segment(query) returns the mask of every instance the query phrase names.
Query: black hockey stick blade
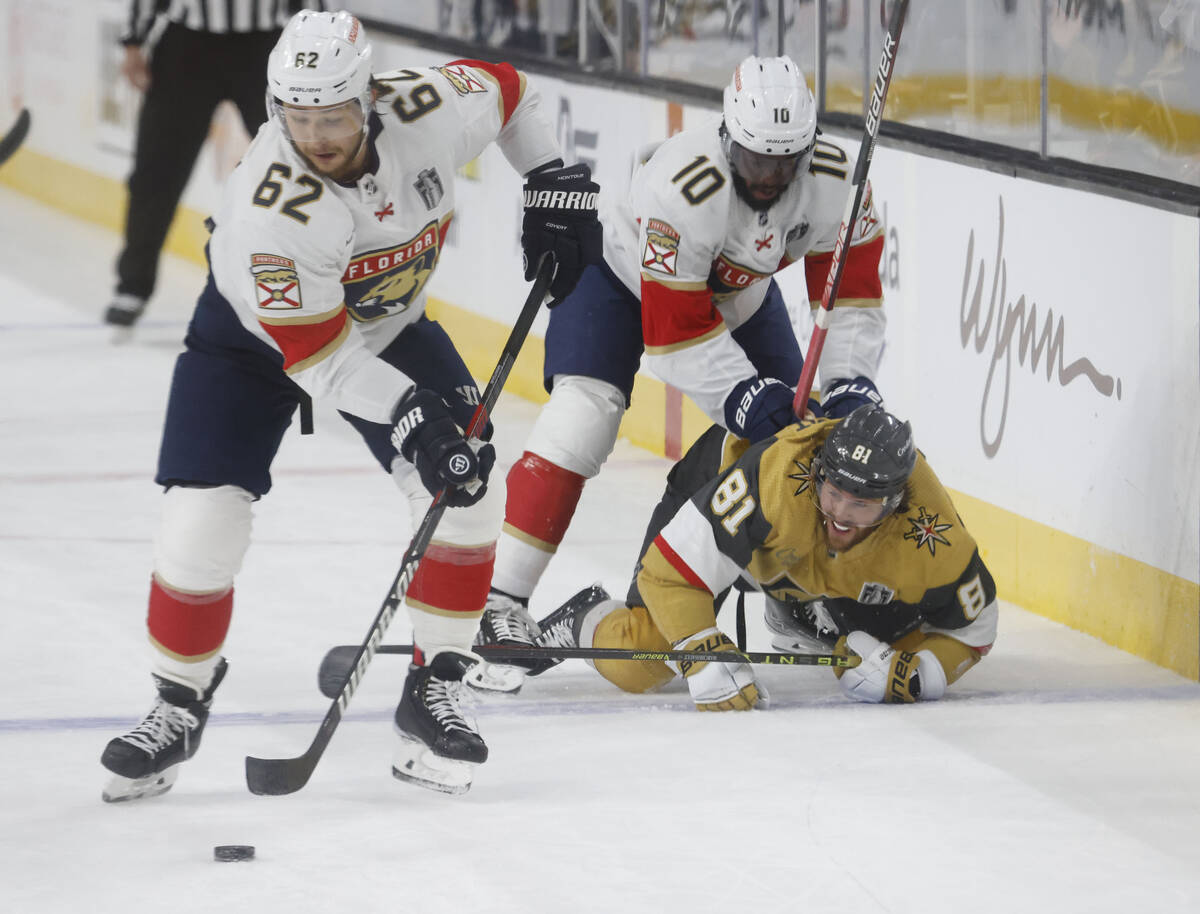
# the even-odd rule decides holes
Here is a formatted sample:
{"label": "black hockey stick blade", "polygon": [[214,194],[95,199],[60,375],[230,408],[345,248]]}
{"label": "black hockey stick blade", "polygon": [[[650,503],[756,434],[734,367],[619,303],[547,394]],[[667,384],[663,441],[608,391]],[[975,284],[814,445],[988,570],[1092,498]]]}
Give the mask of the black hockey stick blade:
{"label": "black hockey stick blade", "polygon": [[[739,654],[731,652],[675,651],[643,651],[607,648],[551,648],[497,645],[484,645],[473,648],[474,652],[487,661],[497,663],[525,660],[600,659],[635,661],[647,660],[737,663],[744,662],[759,665],[792,666],[822,666],[832,668],[850,668],[858,666],[861,660],[857,655],[788,653],[745,651]],[[318,687],[327,698],[337,697],[356,659],[358,645],[344,645],[331,648],[323,658],[318,673]],[[412,655],[413,645],[381,645],[375,649],[377,654]]]}
{"label": "black hockey stick blade", "polygon": [[[435,496],[404,554],[400,567],[363,643],[352,650],[353,655],[334,694],[329,696],[333,701],[308,749],[296,758],[266,759],[249,756],[245,759],[247,786],[252,793],[263,795],[282,795],[298,791],[306,785],[324,752],[403,598],[417,570],[446,506],[441,491]],[[485,426],[549,287],[556,265],[552,256],[543,255],[532,288],[505,344],[501,355],[466,431],[468,437],[481,432]]]}
{"label": "black hockey stick blade", "polygon": [[19,114],[13,126],[4,137],[0,139],[0,165],[14,154],[20,146],[28,133],[31,122],[31,116],[28,108],[23,108]]}

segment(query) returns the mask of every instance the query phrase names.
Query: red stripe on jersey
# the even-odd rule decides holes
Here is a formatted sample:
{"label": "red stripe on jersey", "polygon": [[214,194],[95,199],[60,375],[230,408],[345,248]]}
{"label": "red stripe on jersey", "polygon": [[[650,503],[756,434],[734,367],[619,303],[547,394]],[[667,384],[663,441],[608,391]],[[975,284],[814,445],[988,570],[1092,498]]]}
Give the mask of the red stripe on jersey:
{"label": "red stripe on jersey", "polygon": [[207,594],[189,594],[178,591],[160,583],[156,577],[152,576],[147,623],[148,631],[152,640],[166,650],[183,658],[202,658],[210,656],[220,649],[229,629],[233,603],[233,588]]}
{"label": "red stripe on jersey", "polygon": [[317,353],[341,334],[349,319],[345,308],[340,308],[335,315],[324,321],[313,323],[270,323],[260,322],[262,326],[280,348],[284,357],[284,371]]}
{"label": "red stripe on jersey", "polygon": [[670,565],[683,577],[686,582],[706,592],[712,593],[704,582],[678,554],[674,551],[660,534],[653,542]]}
{"label": "red stripe on jersey", "polygon": [[501,92],[503,114],[502,119],[502,126],[506,124],[520,101],[520,75],[511,64],[503,63],[492,63],[470,59],[460,59],[451,62],[446,66],[465,65],[484,71],[494,78],[498,84]]}
{"label": "red stripe on jersey", "polygon": [[407,593],[408,599],[450,613],[479,613],[483,608],[491,580],[495,557],[495,542],[481,547],[463,547],[432,543],[427,549]]}
{"label": "red stripe on jersey", "polygon": [[527,450],[512,467],[506,480],[507,492],[505,523],[527,535],[549,545],[558,546],[561,542],[575,511],[586,481],[585,477],[557,465]]}
{"label": "red stripe on jersey", "polygon": [[[882,234],[873,240],[864,244],[850,246],[844,254],[845,264],[838,292],[838,299],[882,299],[882,288],[879,276],[879,264],[884,245]],[[832,252],[814,254],[810,252],[805,257],[805,267],[808,295],[814,307],[821,303],[832,259]]]}
{"label": "red stripe on jersey", "polygon": [[722,318],[713,303],[711,292],[708,288],[689,290],[672,288],[644,278],[641,282],[643,335],[646,347],[668,346],[704,336],[722,323]]}

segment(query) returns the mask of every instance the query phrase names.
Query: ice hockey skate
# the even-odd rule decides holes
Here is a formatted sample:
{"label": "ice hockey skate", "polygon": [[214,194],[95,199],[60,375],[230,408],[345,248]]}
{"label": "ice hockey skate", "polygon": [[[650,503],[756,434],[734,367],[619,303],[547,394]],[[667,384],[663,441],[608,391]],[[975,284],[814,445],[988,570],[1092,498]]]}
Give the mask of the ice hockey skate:
{"label": "ice hockey skate", "polygon": [[[530,615],[525,601],[493,589],[488,595],[475,644],[479,646],[499,645],[509,647],[530,647],[539,633],[539,628]],[[485,658],[469,672],[465,679],[468,685],[481,691],[514,694],[520,690],[534,661],[516,661],[506,664],[488,662]]]}
{"label": "ice hockey skate", "polygon": [[105,312],[104,321],[112,329],[111,336],[111,342],[118,344],[129,342],[133,336],[133,328],[145,310],[147,303],[146,299],[139,296],[123,293],[119,293],[114,296]]}
{"label": "ice hockey skate", "polygon": [[807,603],[783,602],[767,596],[765,600],[764,624],[770,635],[773,648],[782,651],[798,653],[827,651],[837,640],[839,632],[822,601],[816,600]]}
{"label": "ice hockey skate", "polygon": [[[597,583],[579,591],[539,623],[540,634],[534,639],[535,646],[546,648],[572,648],[581,646],[581,631],[589,611],[611,598],[608,592]],[[547,658],[531,662],[535,664],[529,671],[529,675],[539,675],[563,661],[557,658]]]}
{"label": "ice hockey skate", "polygon": [[473,721],[462,712],[462,679],[477,659],[465,651],[445,649],[436,653],[426,666],[410,665],[402,696],[394,716],[394,725],[399,741],[393,760],[392,774],[398,779],[449,794],[463,794],[470,788],[474,768],[488,759],[488,750]]}
{"label": "ice hockey skate", "polygon": [[192,687],[153,675],[159,693],[155,703],[143,721],[129,732],[110,741],[102,754],[101,762],[113,775],[101,793],[104,802],[117,802],[156,796],[169,791],[176,780],[180,764],[193,756],[199,748],[202,734],[208,718],[214,692],[224,677],[229,665],[223,658],[215,670],[211,684],[199,699]]}

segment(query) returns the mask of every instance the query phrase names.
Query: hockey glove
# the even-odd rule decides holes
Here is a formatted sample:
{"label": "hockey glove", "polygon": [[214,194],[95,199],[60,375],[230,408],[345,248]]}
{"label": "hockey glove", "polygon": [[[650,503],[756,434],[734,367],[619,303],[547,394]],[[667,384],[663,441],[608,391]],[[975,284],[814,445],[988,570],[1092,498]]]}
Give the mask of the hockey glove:
{"label": "hockey glove", "polygon": [[476,451],[464,437],[438,394],[428,389],[414,389],[401,400],[393,415],[392,442],[402,456],[414,465],[425,488],[433,495],[445,488],[445,503],[450,507],[463,507],[476,504],[486,492],[488,475],[495,461],[495,450],[491,444],[484,444]]}
{"label": "hockey glove", "polygon": [[844,693],[853,700],[871,703],[911,703],[920,699],[929,700],[940,698],[944,690],[945,677],[940,677],[941,690],[938,694],[922,695],[920,669],[923,663],[939,663],[931,651],[922,651],[917,654],[896,649],[863,631],[853,631],[839,639],[833,652],[845,655],[848,650],[862,657],[860,665],[853,668],[835,670]]}
{"label": "hockey glove", "polygon": [[752,377],[737,384],[726,398],[724,408],[726,428],[735,435],[756,442],[774,434],[794,421],[795,417],[792,411],[793,389],[777,379]]}
{"label": "hockey glove", "polygon": [[[749,710],[757,704],[766,705],[766,692],[757,685],[752,668],[748,663],[733,663],[685,660],[678,663],[679,673],[684,676],[697,709],[703,711]],[[704,652],[737,652],[737,648],[727,635],[713,626],[674,644],[676,650]]]}
{"label": "hockey glove", "polygon": [[840,379],[831,382],[830,388],[821,401],[821,411],[826,418],[841,418],[848,415],[860,406],[872,403],[882,406],[882,398],[873,382],[865,376],[858,376],[852,380]]}
{"label": "hockey glove", "polygon": [[550,286],[552,299],[547,307],[553,307],[573,290],[585,267],[602,260],[602,228],[597,215],[598,184],[591,180],[590,168],[583,162],[567,168],[553,168],[531,173],[524,187],[524,210],[521,243],[524,254],[524,275],[527,282],[533,279],[543,254],[549,253],[555,258],[556,267]]}

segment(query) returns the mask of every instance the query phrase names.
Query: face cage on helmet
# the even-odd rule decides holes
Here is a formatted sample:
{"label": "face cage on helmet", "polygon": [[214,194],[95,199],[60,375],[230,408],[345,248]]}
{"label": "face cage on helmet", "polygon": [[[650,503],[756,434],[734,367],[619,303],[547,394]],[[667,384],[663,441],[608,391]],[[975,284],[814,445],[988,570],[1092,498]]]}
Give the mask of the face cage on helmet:
{"label": "face cage on helmet", "polygon": [[[370,107],[361,97],[323,107],[307,107],[289,106],[276,97],[268,89],[267,98],[268,110],[278,121],[285,135],[293,143],[311,143],[323,140],[335,141],[356,135],[365,130]],[[352,105],[358,106],[358,110],[350,117],[345,117],[342,110]]]}
{"label": "face cage on helmet", "polygon": [[[879,524],[895,511],[902,501],[904,493],[903,489],[891,495],[874,499],[865,498],[850,492],[828,479],[822,460],[819,455],[813,460],[811,492],[814,504],[822,515],[843,526],[860,528],[873,527]],[[821,502],[821,496],[827,483],[840,493],[838,517],[826,512]]]}

